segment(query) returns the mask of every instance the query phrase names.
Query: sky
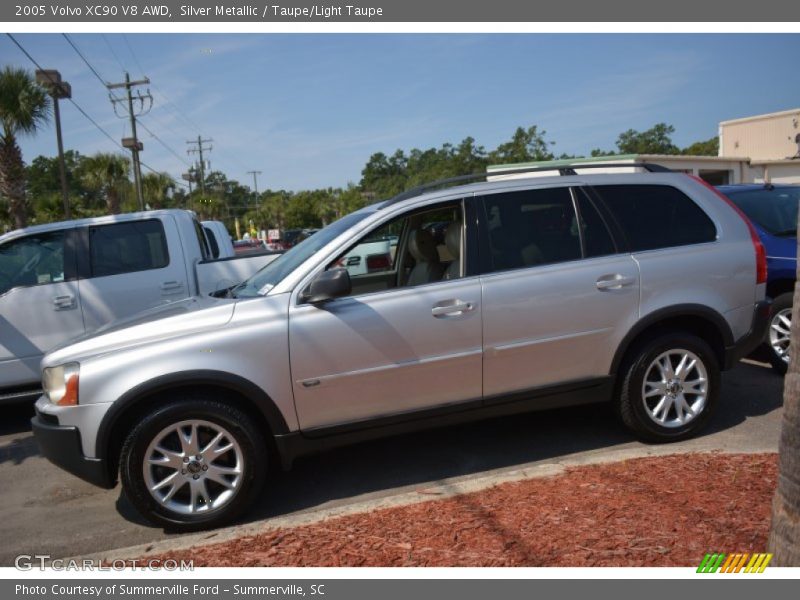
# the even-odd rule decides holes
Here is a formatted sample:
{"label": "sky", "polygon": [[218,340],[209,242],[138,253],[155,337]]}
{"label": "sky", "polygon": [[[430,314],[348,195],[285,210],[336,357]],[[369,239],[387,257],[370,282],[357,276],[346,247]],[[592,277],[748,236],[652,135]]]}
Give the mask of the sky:
{"label": "sky", "polygon": [[[675,126],[674,142],[681,147],[716,136],[722,120],[800,107],[800,81],[795,64],[800,53],[800,34],[162,34],[108,34],[71,34],[70,38],[104,81],[122,81],[127,70],[133,79],[149,76],[153,107],[140,121],[159,138],[140,128],[143,162],[178,179],[195,157],[186,154],[188,139],[211,138],[210,167],[252,188],[252,170],[260,171],[257,188],[300,190],[357,183],[365,163],[373,153],[456,144],[469,135],[489,150],[510,138],[517,126],[544,128],[556,154],[586,155],[594,148],[614,149],[618,134],[630,128],[644,130],[661,121]],[[43,69],[57,69],[72,86],[74,101],[116,140],[130,134],[128,123],[115,115],[103,85],[61,34],[13,34]],[[70,103],[62,100],[62,126],[65,148],[85,153],[120,150]],[[25,161],[56,154],[55,130],[50,123],[34,137],[19,139]],[[0,65],[36,68],[5,34],[0,37]]]}

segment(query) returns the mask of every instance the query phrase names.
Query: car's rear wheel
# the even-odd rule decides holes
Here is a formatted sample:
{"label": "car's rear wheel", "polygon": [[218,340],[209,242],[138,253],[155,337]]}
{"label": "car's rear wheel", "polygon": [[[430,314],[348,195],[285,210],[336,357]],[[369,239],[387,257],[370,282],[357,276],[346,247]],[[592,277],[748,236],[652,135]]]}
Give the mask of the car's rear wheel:
{"label": "car's rear wheel", "polygon": [[178,399],[156,410],[143,418],[128,435],[121,453],[121,478],[124,491],[133,504],[147,519],[172,530],[187,531],[216,527],[231,521],[247,509],[262,486],[267,466],[267,454],[263,438],[249,416],[236,408],[204,396]]}
{"label": "car's rear wheel", "polygon": [[776,297],[773,301],[771,308],[769,328],[766,338],[766,347],[773,370],[782,375],[786,374],[790,359],[790,346],[793,293],[787,292]]}
{"label": "car's rear wheel", "polygon": [[720,384],[720,372],[716,356],[704,340],[688,333],[679,332],[662,335],[638,345],[629,355],[623,366],[618,407],[619,413],[625,425],[643,440],[653,442],[669,442],[684,439],[695,434],[706,425],[716,407]]}

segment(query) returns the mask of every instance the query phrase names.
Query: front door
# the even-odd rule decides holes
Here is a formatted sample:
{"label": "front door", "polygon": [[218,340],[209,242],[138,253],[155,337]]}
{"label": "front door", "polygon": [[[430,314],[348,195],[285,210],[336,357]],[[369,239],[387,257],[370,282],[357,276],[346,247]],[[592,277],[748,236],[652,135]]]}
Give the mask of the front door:
{"label": "front door", "polygon": [[[463,207],[460,202],[421,209],[390,221],[369,234],[331,263],[331,267],[341,264],[344,257],[361,256],[370,269],[352,274],[353,294],[319,305],[293,303],[289,315],[291,368],[296,409],[302,431],[338,425],[351,425],[381,417],[411,418],[419,411],[471,400],[479,403],[482,391],[481,358],[481,291],[478,276],[464,277],[470,257],[465,256]],[[379,248],[381,257],[368,260]]]}
{"label": "front door", "polygon": [[84,327],[76,271],[73,238],[74,230],[61,230],[53,232],[31,235],[7,242],[0,247],[0,389],[38,385],[41,376],[39,365],[43,354],[55,346],[84,333]]}

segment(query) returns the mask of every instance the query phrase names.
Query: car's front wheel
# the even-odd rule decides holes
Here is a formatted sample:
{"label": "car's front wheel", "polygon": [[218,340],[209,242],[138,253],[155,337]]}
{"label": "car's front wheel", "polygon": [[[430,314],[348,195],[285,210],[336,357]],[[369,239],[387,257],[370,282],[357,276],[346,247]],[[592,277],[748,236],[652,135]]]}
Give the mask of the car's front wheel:
{"label": "car's front wheel", "polygon": [[770,314],[770,322],[766,340],[766,344],[770,362],[774,370],[781,375],[785,375],[788,369],[790,357],[790,346],[793,293],[787,292],[776,297],[773,301]]}
{"label": "car's front wheel", "polygon": [[666,442],[677,441],[692,436],[706,425],[716,407],[720,384],[720,371],[715,354],[704,340],[688,333],[677,332],[659,336],[637,346],[629,355],[623,366],[618,406],[619,413],[625,425],[643,440],[653,442]]}
{"label": "car's front wheel", "polygon": [[204,397],[179,398],[145,416],[133,429],[126,439],[121,454],[121,478],[124,491],[136,509],[149,520],[176,531],[188,531],[217,527],[231,521],[248,508],[263,484],[267,467],[267,454],[263,438],[250,417],[235,407]]}

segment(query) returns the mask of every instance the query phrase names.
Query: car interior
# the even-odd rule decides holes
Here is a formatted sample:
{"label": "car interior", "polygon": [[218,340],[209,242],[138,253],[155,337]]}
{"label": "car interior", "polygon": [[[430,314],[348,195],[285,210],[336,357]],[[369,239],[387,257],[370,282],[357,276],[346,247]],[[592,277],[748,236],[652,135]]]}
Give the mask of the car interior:
{"label": "car interior", "polygon": [[[416,212],[391,221],[368,234],[331,263],[327,268],[346,267],[350,273],[353,296],[395,288],[417,286],[461,277],[463,272],[462,249],[464,222],[461,204]],[[361,264],[363,259],[366,269]]]}

